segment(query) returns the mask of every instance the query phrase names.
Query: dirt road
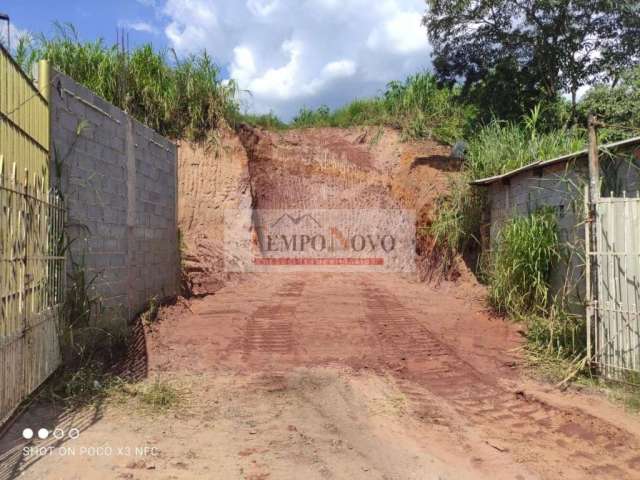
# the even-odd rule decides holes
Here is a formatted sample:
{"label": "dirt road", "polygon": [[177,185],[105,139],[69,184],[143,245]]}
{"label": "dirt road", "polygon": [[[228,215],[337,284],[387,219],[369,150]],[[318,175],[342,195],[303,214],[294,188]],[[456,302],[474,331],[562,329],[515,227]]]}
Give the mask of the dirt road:
{"label": "dirt road", "polygon": [[[75,456],[47,455],[27,469],[24,478],[278,478],[480,479],[484,478],[525,479],[639,478],[638,423],[597,398],[565,394],[522,380],[513,364],[519,359],[509,351],[519,343],[516,329],[484,311],[478,289],[443,283],[438,289],[407,279],[385,274],[284,274],[245,276],[211,296],[193,302],[188,309],[173,306],[147,338],[149,377],[166,379],[188,392],[181,406],[164,414],[138,415],[136,408],[116,403],[79,413],[55,424],[83,425],[80,438],[62,444],[76,448]],[[155,449],[148,456],[122,455],[89,456],[78,453],[81,448],[104,446]]]}
{"label": "dirt road", "polygon": [[[0,478],[107,479],[417,479],[640,479],[640,421],[596,396],[566,392],[524,378],[521,369],[519,327],[493,315],[485,305],[485,291],[462,271],[458,280],[433,284],[420,281],[421,276],[386,273],[253,273],[225,275],[216,254],[220,242],[219,209],[201,205],[202,195],[233,206],[246,203],[249,185],[254,206],[279,209],[306,202],[316,208],[400,205],[417,209],[420,221],[427,221],[435,197],[446,181],[441,168],[432,166],[442,158],[443,147],[427,145],[400,146],[395,137],[371,146],[359,133],[324,130],[283,135],[247,132],[242,140],[250,158],[238,159],[238,146],[232,164],[244,186],[238,188],[230,175],[216,187],[191,188],[188,238],[193,279],[203,296],[165,308],[158,322],[139,336],[131,367],[151,381],[167,382],[181,393],[178,404],[164,412],[142,411],[136,398],[114,399],[79,410],[55,412],[45,406],[33,408],[16,423],[0,445],[3,454]],[[22,428],[79,428],[77,439],[20,441]],[[317,162],[317,151],[335,153],[333,161]],[[24,445],[55,448],[24,452]],[[224,175],[224,158],[216,166],[217,175]],[[418,250],[418,264],[427,258]],[[356,166],[345,170],[345,162]]]}

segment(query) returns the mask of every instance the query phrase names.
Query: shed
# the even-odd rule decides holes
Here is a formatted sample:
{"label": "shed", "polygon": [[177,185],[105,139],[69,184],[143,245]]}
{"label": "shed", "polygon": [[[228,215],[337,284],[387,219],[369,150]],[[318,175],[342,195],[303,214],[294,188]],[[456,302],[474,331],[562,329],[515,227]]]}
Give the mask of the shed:
{"label": "shed", "polygon": [[[583,189],[589,180],[588,169],[588,152],[587,149],[548,160],[541,160],[502,174],[472,181],[471,185],[488,188],[490,241],[494,243],[500,228],[505,221],[516,215],[526,215],[543,206],[551,206],[557,210],[562,235],[567,235],[566,229],[572,229],[583,221],[575,217],[577,212],[581,212]],[[636,196],[640,188],[640,137],[633,138],[600,146],[601,158],[601,170],[602,196]]]}
{"label": "shed", "polygon": [[[548,160],[541,160],[502,174],[472,181],[471,185],[487,189],[488,208],[483,222],[485,233],[483,243],[488,250],[494,247],[503,224],[514,216],[527,215],[542,207],[551,207],[557,211],[560,241],[573,247],[567,264],[557,266],[552,276],[552,288],[558,292],[569,285],[580,301],[582,297],[582,284],[579,280],[584,274],[584,187],[589,183],[588,154],[587,149]],[[601,196],[606,197],[640,196],[640,136],[600,146]]]}

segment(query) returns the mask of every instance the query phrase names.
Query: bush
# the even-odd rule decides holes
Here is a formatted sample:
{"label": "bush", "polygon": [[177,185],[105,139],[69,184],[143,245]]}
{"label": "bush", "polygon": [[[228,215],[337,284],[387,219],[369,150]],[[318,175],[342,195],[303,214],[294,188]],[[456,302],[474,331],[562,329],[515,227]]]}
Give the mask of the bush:
{"label": "bush", "polygon": [[496,248],[492,253],[489,289],[491,304],[499,311],[517,317],[521,317],[528,314],[547,314],[550,299],[549,286],[552,266],[561,259],[561,249],[558,236],[556,215],[554,209],[544,208],[528,216],[515,217],[504,225],[500,232]]}

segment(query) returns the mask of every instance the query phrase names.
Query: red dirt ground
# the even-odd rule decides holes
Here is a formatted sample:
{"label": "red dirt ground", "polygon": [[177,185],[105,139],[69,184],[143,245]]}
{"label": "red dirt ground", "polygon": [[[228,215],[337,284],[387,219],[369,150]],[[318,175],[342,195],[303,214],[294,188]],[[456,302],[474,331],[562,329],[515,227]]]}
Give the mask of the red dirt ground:
{"label": "red dirt ground", "polygon": [[[236,372],[242,376],[260,373],[268,378],[272,388],[286,388],[287,373],[301,367],[348,367],[354,373],[365,371],[391,376],[412,404],[412,414],[427,423],[457,434],[460,444],[447,446],[451,454],[472,456],[479,439],[495,448],[507,462],[499,467],[518,478],[638,478],[640,459],[638,436],[624,426],[574,407],[564,407],[538,397],[539,386],[524,390],[514,365],[518,360],[512,350],[520,344],[517,328],[489,315],[483,306],[481,289],[445,282],[438,289],[390,274],[306,274],[251,275],[209,297],[193,302],[190,311],[170,315],[153,333],[150,344],[151,371]],[[521,471],[512,466],[521,463]]]}
{"label": "red dirt ground", "polygon": [[[246,128],[240,134],[246,155],[234,139],[230,153],[214,162],[201,152],[189,151],[182,156],[182,218],[193,284],[207,295],[167,307],[141,340],[136,361],[150,378],[162,378],[188,388],[188,399],[162,416],[138,416],[129,404],[75,413],[70,423],[85,419],[82,444],[151,445],[160,450],[152,459],[55,457],[22,464],[15,453],[10,468],[0,469],[0,480],[24,471],[24,478],[116,478],[371,479],[640,479],[640,422],[597,396],[559,391],[523,377],[518,352],[522,339],[518,326],[493,316],[485,304],[485,292],[461,263],[459,279],[430,285],[418,279],[433,266],[422,252],[418,257],[419,276],[388,273],[328,273],[310,272],[225,275],[218,253],[222,242],[220,204],[236,208],[250,201],[256,208],[409,208],[417,210],[420,223],[429,220],[435,200],[446,190],[448,173],[457,169],[446,148],[432,142],[402,143],[396,131],[320,129],[272,133]],[[16,424],[13,435],[17,437],[25,422]]]}
{"label": "red dirt ground", "polygon": [[[297,368],[336,367],[392,376],[413,405],[414,415],[452,430],[472,431],[508,458],[545,478],[640,478],[639,438],[625,429],[583,411],[555,406],[521,389],[515,351],[521,342],[517,327],[490,315],[484,304],[484,291],[466,274],[463,281],[442,284],[437,288],[395,274],[369,274],[277,273],[256,275],[248,274],[209,297],[193,302],[190,311],[165,315],[166,319],[153,334],[149,345],[149,363],[151,371],[231,371],[249,375],[261,372],[286,385],[286,373]],[[430,215],[436,198],[447,188],[446,171],[455,170],[455,162],[448,157],[448,149],[431,142],[402,144],[394,131],[348,131],[333,129],[314,129],[277,134],[246,128],[240,135],[248,153],[254,208],[413,208],[422,213],[422,220]],[[465,433],[460,440],[471,442]]]}

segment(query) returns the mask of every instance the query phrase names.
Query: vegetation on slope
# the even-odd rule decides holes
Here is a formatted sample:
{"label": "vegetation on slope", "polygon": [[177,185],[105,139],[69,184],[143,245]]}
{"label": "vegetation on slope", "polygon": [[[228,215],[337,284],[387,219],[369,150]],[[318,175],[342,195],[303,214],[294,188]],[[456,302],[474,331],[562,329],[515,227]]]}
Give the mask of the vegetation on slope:
{"label": "vegetation on slope", "polygon": [[49,38],[41,35],[33,40],[22,38],[16,51],[16,58],[26,72],[30,72],[32,64],[41,59],[48,59],[54,67],[165,136],[175,138],[204,139],[216,128],[222,119],[235,119],[238,114],[238,104],[236,100],[236,85],[233,81],[223,82],[218,68],[206,52],[180,59],[171,51],[155,51],[151,45],[144,45],[129,52],[123,52],[115,45],[107,47],[101,39],[90,42],[81,42],[73,25],[56,23],[56,34]]}
{"label": "vegetation on slope", "polygon": [[478,134],[470,139],[465,157],[464,167],[471,178],[477,179],[502,174],[539,160],[550,159],[561,155],[578,151],[584,148],[586,144],[586,136],[584,130],[576,127],[563,127],[545,131],[539,126],[540,108],[536,107],[520,124],[512,122],[503,122],[494,120],[480,130]]}
{"label": "vegetation on slope", "polygon": [[399,128],[407,139],[431,138],[450,144],[464,137],[475,116],[475,108],[460,101],[460,89],[440,86],[434,76],[425,72],[408,77],[404,82],[398,81],[389,83],[384,93],[380,96],[367,99],[359,99],[333,111],[324,106],[314,110],[303,108],[292,122],[291,127],[316,127],[320,126],[347,127],[362,125],[387,125]]}

